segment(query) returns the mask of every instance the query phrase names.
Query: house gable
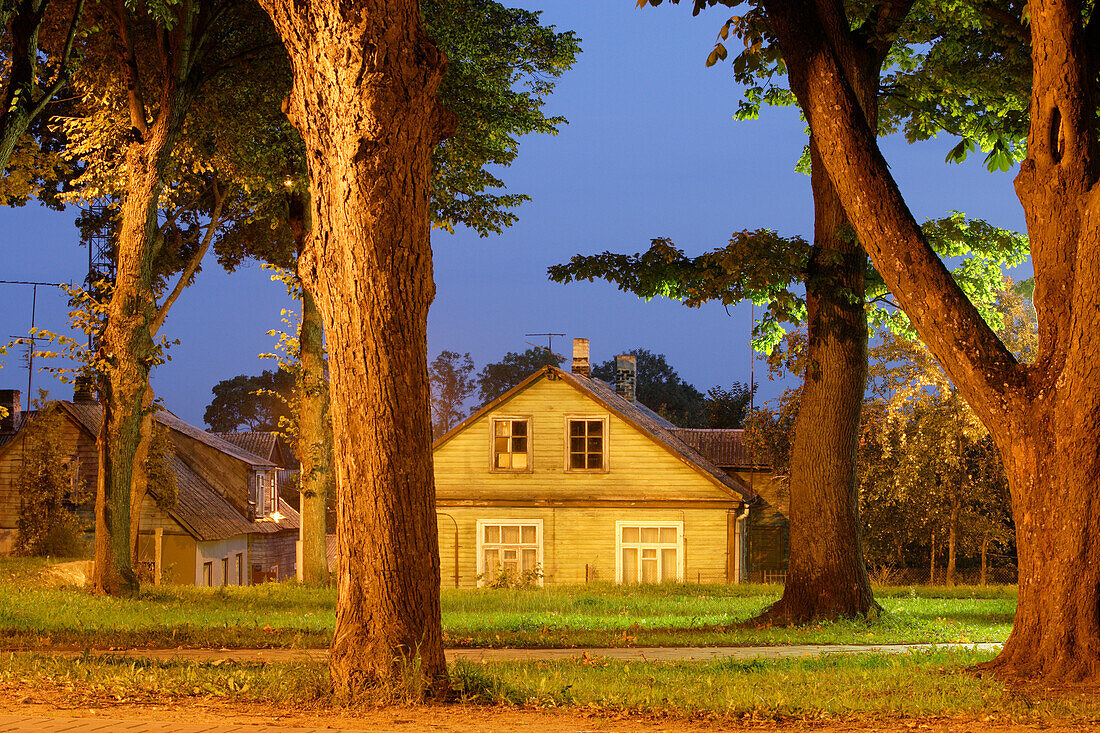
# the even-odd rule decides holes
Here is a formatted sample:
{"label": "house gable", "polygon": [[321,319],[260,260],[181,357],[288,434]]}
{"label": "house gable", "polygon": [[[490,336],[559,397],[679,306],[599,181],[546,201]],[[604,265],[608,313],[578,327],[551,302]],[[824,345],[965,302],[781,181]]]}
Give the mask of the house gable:
{"label": "house gable", "polygon": [[[645,419],[615,405],[614,392],[607,398],[584,378],[550,368],[544,369],[481,410],[438,441],[434,451],[437,497],[440,504],[551,505],[564,503],[589,506],[691,504],[736,507],[747,498],[727,476],[699,458],[696,462],[689,447],[662,441],[663,427],[644,424]],[[567,470],[567,421],[571,418],[606,421],[606,470],[582,471]],[[493,421],[501,418],[526,419],[531,449],[529,468],[515,471],[491,470]]]}

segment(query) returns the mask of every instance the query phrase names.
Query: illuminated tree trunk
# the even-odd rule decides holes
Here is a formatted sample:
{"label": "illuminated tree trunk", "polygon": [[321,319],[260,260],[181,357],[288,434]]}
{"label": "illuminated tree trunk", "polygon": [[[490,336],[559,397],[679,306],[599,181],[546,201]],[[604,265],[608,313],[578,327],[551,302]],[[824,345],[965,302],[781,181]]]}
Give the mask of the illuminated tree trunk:
{"label": "illuminated tree trunk", "polygon": [[155,397],[153,390],[147,385],[142,400],[144,415],[141,426],[139,443],[135,454],[133,478],[131,484],[130,511],[130,534],[131,556],[135,561],[139,558],[138,549],[140,530],[141,511],[149,490],[147,472],[145,468],[153,438],[154,422],[152,411],[152,404]]}
{"label": "illuminated tree trunk", "polygon": [[323,346],[323,326],[313,298],[303,286],[301,287],[301,322],[299,334],[299,373],[296,387],[298,404],[297,452],[300,464],[300,492],[302,559],[302,578],[305,583],[323,584],[328,582],[326,506],[328,485],[330,481],[330,464],[331,446],[325,424],[328,399],[324,375]]}
{"label": "illuminated tree trunk", "polygon": [[845,215],[816,152],[816,141],[811,141],[812,183],[815,207],[815,240],[807,277],[807,328],[806,367],[791,456],[790,483],[790,552],[784,593],[780,600],[752,622],[804,623],[819,618],[864,617],[878,607],[873,598],[863,556],[860,535],[857,462],[860,418],[867,375],[867,322],[863,304],[865,255],[851,234]]}
{"label": "illuminated tree trunk", "polygon": [[134,597],[138,591],[138,581],[132,566],[131,543],[131,489],[143,422],[146,416],[143,399],[148,385],[149,370],[156,353],[149,326],[155,314],[152,280],[153,241],[157,231],[157,204],[162,185],[157,163],[166,142],[166,130],[153,128],[146,143],[133,143],[125,156],[130,184],[120,212],[117,272],[107,317],[107,325],[99,343],[99,355],[107,366],[101,392],[105,429],[100,438],[100,485],[97,494],[94,588],[97,593]]}
{"label": "illuminated tree trunk", "polygon": [[311,233],[297,270],[317,302],[328,339],[338,532],[337,617],[329,668],[337,694],[350,696],[376,684],[405,683],[414,674],[441,693],[447,689],[439,596],[440,580],[432,462],[426,339],[426,316],[433,294],[428,202],[431,149],[453,128],[453,118],[437,105],[435,93],[446,61],[424,33],[416,0],[360,0],[344,3],[327,0],[304,4],[281,0],[262,0],[290,54],[294,84],[287,103],[288,115],[305,142],[311,187]]}
{"label": "illuminated tree trunk", "polygon": [[853,224],[878,269],[938,361],[993,436],[1005,465],[1012,495],[1019,562],[1019,597],[1013,630],[1000,655],[986,666],[1005,677],[1067,682],[1100,679],[1100,507],[1094,498],[1100,470],[1100,375],[1095,356],[1100,347],[1100,140],[1096,134],[1095,81],[1100,52],[1088,41],[1097,31],[1095,13],[1086,32],[1079,3],[1056,0],[1029,0],[1028,13],[1032,35],[1033,80],[1027,156],[1014,183],[1025,212],[1036,278],[1035,301],[1039,324],[1039,353],[1033,365],[1020,365],[981,318],[927,244],[901,196],[846,79],[844,55],[836,42],[836,29],[850,28],[836,5],[819,0],[763,0],[803,110],[821,143],[822,157]]}

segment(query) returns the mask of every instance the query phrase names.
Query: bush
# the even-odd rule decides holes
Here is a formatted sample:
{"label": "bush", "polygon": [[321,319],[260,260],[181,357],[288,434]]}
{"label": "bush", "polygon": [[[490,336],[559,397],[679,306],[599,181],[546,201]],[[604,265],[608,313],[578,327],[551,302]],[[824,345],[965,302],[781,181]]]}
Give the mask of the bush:
{"label": "bush", "polygon": [[498,566],[495,570],[476,575],[477,581],[484,587],[501,589],[528,588],[538,587],[540,581],[544,576],[540,564],[530,569],[517,573],[507,570],[502,566]]}

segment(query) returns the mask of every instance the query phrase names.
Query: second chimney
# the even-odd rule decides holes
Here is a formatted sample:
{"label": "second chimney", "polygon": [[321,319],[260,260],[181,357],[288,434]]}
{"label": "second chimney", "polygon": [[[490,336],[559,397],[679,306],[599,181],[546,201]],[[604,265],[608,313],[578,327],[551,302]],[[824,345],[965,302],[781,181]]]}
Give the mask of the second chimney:
{"label": "second chimney", "polygon": [[632,355],[616,355],[615,360],[615,389],[618,394],[629,402],[635,402],[636,386],[636,357]]}
{"label": "second chimney", "polygon": [[0,433],[12,433],[18,420],[18,417],[21,411],[21,390],[4,389],[0,391],[0,405],[7,409],[7,416],[0,419]]}
{"label": "second chimney", "polygon": [[587,377],[591,376],[589,352],[589,340],[585,338],[574,338],[573,343],[573,352],[572,373],[582,376]]}

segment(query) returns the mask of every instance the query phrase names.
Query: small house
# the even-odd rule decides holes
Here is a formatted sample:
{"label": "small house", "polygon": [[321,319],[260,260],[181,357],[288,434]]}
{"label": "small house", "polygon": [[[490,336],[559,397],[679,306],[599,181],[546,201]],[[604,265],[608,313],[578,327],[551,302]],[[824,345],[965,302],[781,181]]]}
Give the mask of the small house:
{"label": "small house", "polygon": [[620,583],[684,582],[737,583],[748,579],[749,516],[762,499],[753,486],[772,480],[762,466],[720,466],[678,435],[677,427],[635,400],[636,369],[633,356],[617,357],[615,385],[591,377],[587,339],[575,339],[572,370],[547,366],[477,411],[434,443],[434,458],[442,584],[465,588],[489,581],[501,574],[543,584],[564,584],[600,581]]}
{"label": "small house", "polygon": [[[299,521],[298,513],[278,496],[277,467],[272,461],[189,424],[163,408],[153,415],[156,422],[168,429],[170,447],[166,462],[176,486],[175,502],[158,501],[159,487],[149,486],[150,495],[142,505],[136,564],[144,568],[153,581],[204,586],[249,585],[269,580],[282,580],[295,576],[295,550]],[[93,496],[98,472],[96,441],[104,413],[97,402],[80,400],[53,402],[63,417],[62,443],[70,461],[73,507],[91,530],[92,508],[87,497]],[[0,390],[0,401],[10,413],[0,421],[0,553],[9,554],[14,548],[20,503],[16,483],[23,461],[23,431],[33,422],[36,412],[21,411],[19,390]]]}

